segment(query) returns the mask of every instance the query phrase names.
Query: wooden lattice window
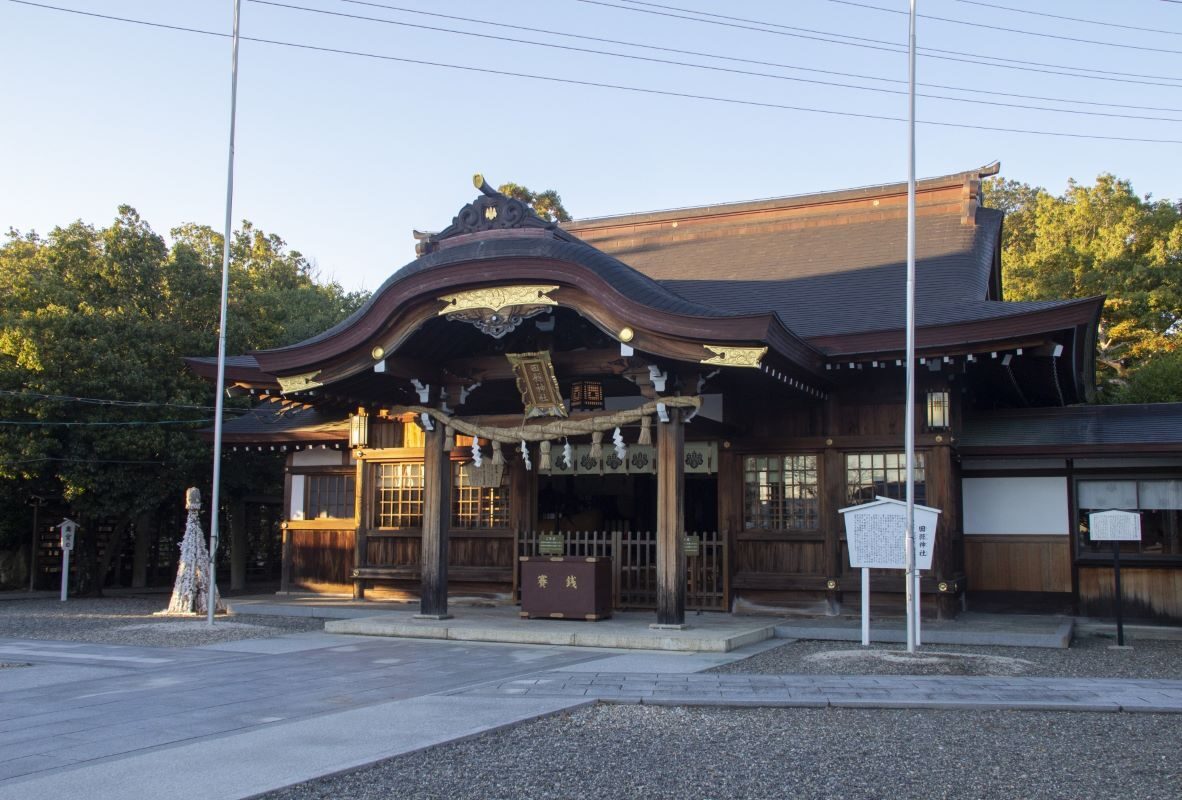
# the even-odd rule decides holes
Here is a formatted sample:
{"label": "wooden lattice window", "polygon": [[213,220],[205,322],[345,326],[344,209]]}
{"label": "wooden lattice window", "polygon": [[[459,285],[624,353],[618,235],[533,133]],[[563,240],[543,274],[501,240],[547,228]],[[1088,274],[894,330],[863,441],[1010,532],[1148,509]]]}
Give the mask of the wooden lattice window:
{"label": "wooden lattice window", "polygon": [[[906,500],[906,453],[892,452],[846,454],[846,472],[847,502],[854,505],[873,501],[878,496],[899,500]],[[924,455],[916,452],[914,468],[914,499],[917,504],[925,504],[925,484]]]}
{"label": "wooden lattice window", "polygon": [[374,525],[380,528],[394,528],[421,527],[423,518],[423,464],[419,462],[378,463],[374,469]]}
{"label": "wooden lattice window", "polygon": [[746,529],[787,530],[812,530],[818,527],[817,459],[815,455],[747,456],[744,465],[744,524]]}
{"label": "wooden lattice window", "polygon": [[469,485],[463,467],[458,463],[453,463],[452,515],[451,524],[453,528],[473,529],[478,528],[508,528],[510,523],[510,495],[507,470],[503,471],[500,485],[489,487]]}
{"label": "wooden lattice window", "polygon": [[306,476],[304,519],[330,518],[337,519],[352,519],[355,511],[355,474],[310,474]]}

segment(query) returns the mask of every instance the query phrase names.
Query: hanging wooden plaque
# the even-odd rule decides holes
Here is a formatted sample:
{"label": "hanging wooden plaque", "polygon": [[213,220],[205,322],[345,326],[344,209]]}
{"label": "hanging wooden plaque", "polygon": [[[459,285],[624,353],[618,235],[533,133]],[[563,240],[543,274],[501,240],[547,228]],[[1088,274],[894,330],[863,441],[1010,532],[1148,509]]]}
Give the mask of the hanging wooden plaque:
{"label": "hanging wooden plaque", "polygon": [[522,396],[526,417],[551,416],[566,417],[567,413],[548,351],[528,353],[506,354],[516,377],[517,386]]}

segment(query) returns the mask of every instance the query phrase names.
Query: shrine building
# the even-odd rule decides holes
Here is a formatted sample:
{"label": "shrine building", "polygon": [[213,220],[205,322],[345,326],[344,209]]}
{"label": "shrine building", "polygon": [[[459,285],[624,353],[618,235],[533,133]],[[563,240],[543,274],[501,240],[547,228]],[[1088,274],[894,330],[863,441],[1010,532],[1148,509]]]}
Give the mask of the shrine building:
{"label": "shrine building", "polygon": [[[610,559],[612,607],[655,610],[657,624],[682,625],[687,610],[835,613],[857,607],[861,582],[849,562],[840,508],[905,493],[904,422],[906,184],[551,224],[477,178],[479,194],[439,233],[417,234],[419,257],[397,271],[348,319],[305,342],[227,359],[227,386],[254,395],[265,412],[230,421],[224,427],[225,458],[242,448],[285,453],[282,590],[418,599],[424,615],[447,615],[449,594],[516,603],[522,557],[555,554]],[[1111,553],[1087,538],[1087,513],[1116,508],[1140,512],[1144,537],[1122,551],[1126,615],[1182,617],[1182,405],[1092,406],[1098,318],[1105,298],[1031,302],[1004,300],[1001,262],[1002,212],[982,206],[981,179],[999,171],[993,166],[918,182],[916,266],[916,501],[940,510],[931,568],[920,581],[924,613],[948,617],[975,603],[1105,614],[1112,599]],[[881,570],[871,577],[872,601],[881,608],[903,604],[903,574]],[[190,358],[190,369],[213,380],[215,359]]]}

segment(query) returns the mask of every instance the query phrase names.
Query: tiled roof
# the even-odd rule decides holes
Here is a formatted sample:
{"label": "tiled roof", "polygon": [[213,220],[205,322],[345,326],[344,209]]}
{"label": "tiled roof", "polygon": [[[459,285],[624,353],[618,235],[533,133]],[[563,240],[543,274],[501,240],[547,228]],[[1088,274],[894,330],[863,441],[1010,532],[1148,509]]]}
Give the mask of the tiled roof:
{"label": "tiled roof", "polygon": [[961,450],[999,448],[1070,448],[1093,447],[1108,451],[1121,448],[1182,452],[1182,403],[1101,405],[996,412],[967,420],[959,439]]}

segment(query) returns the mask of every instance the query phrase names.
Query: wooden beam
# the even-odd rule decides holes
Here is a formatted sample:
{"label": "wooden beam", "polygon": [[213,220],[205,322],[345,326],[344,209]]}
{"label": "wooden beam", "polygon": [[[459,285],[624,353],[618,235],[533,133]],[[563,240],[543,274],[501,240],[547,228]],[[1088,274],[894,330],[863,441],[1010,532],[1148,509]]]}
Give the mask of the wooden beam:
{"label": "wooden beam", "polygon": [[435,619],[448,619],[448,530],[450,526],[451,472],[450,458],[444,448],[445,430],[443,425],[436,423],[424,436],[422,551],[422,565],[420,607],[420,617]]}
{"label": "wooden beam", "polygon": [[[575,375],[621,375],[629,366],[629,359],[620,356],[618,349],[598,349],[551,353],[551,358],[556,370],[564,376]],[[445,368],[448,373],[470,380],[478,379],[482,381],[515,380],[515,375],[509,362],[503,355],[494,355],[455,359],[446,362]]]}
{"label": "wooden beam", "polygon": [[686,557],[684,547],[684,425],[681,409],[669,409],[669,423],[657,422],[657,625],[685,626],[686,575]]}

